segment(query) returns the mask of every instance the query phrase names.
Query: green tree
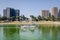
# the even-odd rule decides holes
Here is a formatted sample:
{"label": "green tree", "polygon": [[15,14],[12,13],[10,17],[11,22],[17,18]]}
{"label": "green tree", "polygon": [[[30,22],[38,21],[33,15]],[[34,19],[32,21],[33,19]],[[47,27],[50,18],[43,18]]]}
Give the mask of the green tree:
{"label": "green tree", "polygon": [[12,21],[13,21],[13,17],[10,17],[9,20]]}
{"label": "green tree", "polygon": [[19,16],[19,20],[22,21],[22,16]]}
{"label": "green tree", "polygon": [[15,19],[15,17],[13,16],[9,18],[9,20],[14,21]]}
{"label": "green tree", "polygon": [[56,18],[52,15],[51,19],[53,20],[51,21],[55,21]]}
{"label": "green tree", "polygon": [[38,21],[38,20],[35,16],[31,15],[30,16],[33,22],[34,21]]}
{"label": "green tree", "polygon": [[23,14],[21,17],[23,21],[26,19],[26,18]]}
{"label": "green tree", "polygon": [[46,22],[47,21],[51,21],[51,17],[45,17]]}
{"label": "green tree", "polygon": [[2,19],[2,17],[0,17],[0,22]]}
{"label": "green tree", "polygon": [[19,19],[19,16],[16,16],[16,21],[20,20]]}
{"label": "green tree", "polygon": [[58,17],[57,20],[60,21],[60,17]]}
{"label": "green tree", "polygon": [[7,17],[2,17],[3,22],[5,20],[7,20]]}
{"label": "green tree", "polygon": [[44,16],[40,18],[43,20],[45,20]]}
{"label": "green tree", "polygon": [[38,21],[42,20],[42,17],[40,15],[37,17]]}

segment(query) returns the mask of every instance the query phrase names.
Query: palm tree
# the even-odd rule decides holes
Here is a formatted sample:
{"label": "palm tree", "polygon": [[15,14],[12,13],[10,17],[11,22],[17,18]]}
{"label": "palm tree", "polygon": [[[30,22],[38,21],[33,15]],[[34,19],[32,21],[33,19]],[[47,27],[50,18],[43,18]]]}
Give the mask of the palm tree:
{"label": "palm tree", "polygon": [[0,17],[0,22],[2,19],[2,17]]}
{"label": "palm tree", "polygon": [[19,17],[20,16],[16,16],[16,21],[18,21]]}
{"label": "palm tree", "polygon": [[35,16],[31,15],[30,16],[32,20],[33,21],[34,21],[34,17]]}
{"label": "palm tree", "polygon": [[60,17],[58,17],[57,20],[60,21]]}
{"label": "palm tree", "polygon": [[44,16],[40,18],[43,20],[45,20]]}
{"label": "palm tree", "polygon": [[13,16],[9,18],[12,22],[13,21],[15,20],[15,17]]}
{"label": "palm tree", "polygon": [[32,20],[33,21],[37,21],[37,18],[35,16],[31,15],[30,16]]}
{"label": "palm tree", "polygon": [[45,17],[45,20],[48,21],[49,19],[49,17]]}
{"label": "palm tree", "polygon": [[0,17],[0,23],[2,21],[2,17]]}
{"label": "palm tree", "polygon": [[20,21],[24,18],[21,16],[16,17],[20,20],[18,21]]}
{"label": "palm tree", "polygon": [[10,17],[9,20],[12,21],[13,21],[13,17]]}
{"label": "palm tree", "polygon": [[2,17],[3,22],[5,20],[7,20],[7,17]]}
{"label": "palm tree", "polygon": [[52,15],[52,17],[51,17],[54,22],[56,18]]}
{"label": "palm tree", "polygon": [[37,17],[38,21],[42,20],[41,16],[40,15]]}
{"label": "palm tree", "polygon": [[23,21],[26,19],[26,18],[23,14],[21,17]]}

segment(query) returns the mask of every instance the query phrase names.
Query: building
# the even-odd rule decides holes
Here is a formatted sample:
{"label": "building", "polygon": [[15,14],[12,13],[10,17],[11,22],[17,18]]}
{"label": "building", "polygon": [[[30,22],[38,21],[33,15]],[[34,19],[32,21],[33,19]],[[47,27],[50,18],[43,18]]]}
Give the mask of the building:
{"label": "building", "polygon": [[7,8],[3,10],[3,16],[9,18],[15,16],[13,17],[19,16],[20,11],[18,10],[13,9],[15,8]]}
{"label": "building", "polygon": [[51,10],[51,15],[55,17],[56,18],[58,18],[58,8],[57,7],[53,7]]}
{"label": "building", "polygon": [[49,17],[50,13],[49,10],[41,10],[40,16],[43,17]]}
{"label": "building", "polygon": [[20,10],[17,9],[16,12],[16,16],[20,16]]}
{"label": "building", "polygon": [[60,17],[60,8],[59,11],[58,17]]}

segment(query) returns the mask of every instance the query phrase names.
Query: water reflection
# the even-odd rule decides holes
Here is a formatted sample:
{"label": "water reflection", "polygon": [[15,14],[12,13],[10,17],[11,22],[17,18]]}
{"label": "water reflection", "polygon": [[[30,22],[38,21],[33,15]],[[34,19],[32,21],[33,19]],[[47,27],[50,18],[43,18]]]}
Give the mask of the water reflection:
{"label": "water reflection", "polygon": [[51,36],[51,40],[60,40],[60,38],[58,38],[58,34],[60,31],[59,32],[58,27],[55,27],[50,29],[51,33],[50,31]]}
{"label": "water reflection", "polygon": [[[40,27],[41,37],[40,39],[45,40],[60,40],[60,34],[58,33],[60,33],[60,29],[59,31],[60,27],[54,27],[56,26],[52,27]],[[59,34],[59,35],[58,35],[58,34]]]}
{"label": "water reflection", "polygon": [[[29,26],[26,27],[26,26],[23,28],[27,30],[22,30],[20,27],[20,25],[2,25],[4,26],[0,27],[0,33],[1,37],[0,35],[0,40],[60,40],[60,26],[57,27],[53,26],[54,27],[43,26],[39,25],[41,26],[34,26],[36,27],[32,26],[31,27]],[[21,25],[21,27],[22,27],[22,26]]]}
{"label": "water reflection", "polygon": [[20,26],[24,28],[22,29],[27,29],[25,32],[23,31],[20,32],[20,40],[39,40],[41,38],[38,36],[41,36],[37,34],[39,34],[39,31],[35,29],[37,29],[35,25],[31,25],[27,26],[23,25],[25,26]]}
{"label": "water reflection", "polygon": [[0,40],[3,40],[4,37],[3,32],[3,27],[0,27]]}
{"label": "water reflection", "polygon": [[[4,40],[20,40],[20,38],[19,38],[19,28],[18,29],[16,25],[12,25],[12,26],[7,26],[2,29],[4,30]],[[12,26],[14,26],[12,27]],[[14,27],[14,28],[13,28]]]}

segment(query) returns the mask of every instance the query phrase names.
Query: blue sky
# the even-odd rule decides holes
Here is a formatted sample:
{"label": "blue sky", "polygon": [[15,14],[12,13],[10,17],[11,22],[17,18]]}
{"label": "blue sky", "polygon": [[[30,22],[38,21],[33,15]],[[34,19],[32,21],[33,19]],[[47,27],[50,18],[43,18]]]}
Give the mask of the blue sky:
{"label": "blue sky", "polygon": [[57,7],[60,8],[60,0],[0,0],[0,14],[3,15],[3,9],[5,9],[7,7],[16,8],[14,9],[19,9],[20,10],[20,14],[23,15],[23,13],[26,17],[30,17],[28,16],[31,15],[37,16],[40,15],[40,11],[43,10],[49,10],[53,7]]}

